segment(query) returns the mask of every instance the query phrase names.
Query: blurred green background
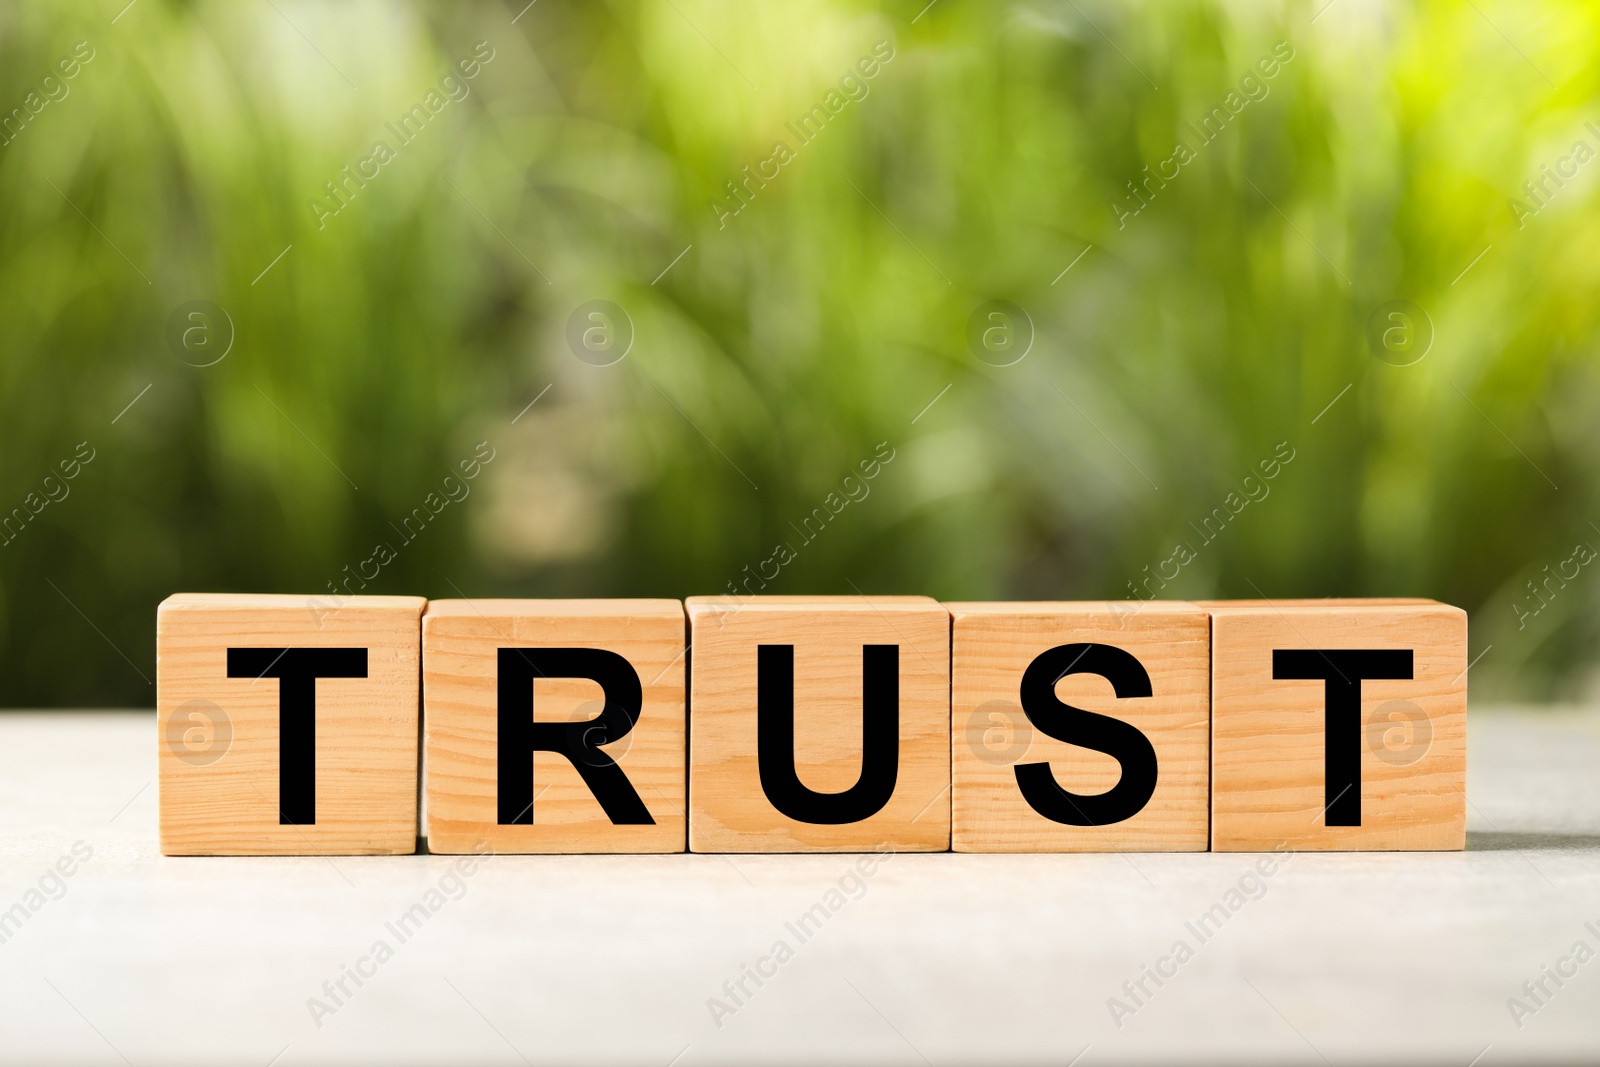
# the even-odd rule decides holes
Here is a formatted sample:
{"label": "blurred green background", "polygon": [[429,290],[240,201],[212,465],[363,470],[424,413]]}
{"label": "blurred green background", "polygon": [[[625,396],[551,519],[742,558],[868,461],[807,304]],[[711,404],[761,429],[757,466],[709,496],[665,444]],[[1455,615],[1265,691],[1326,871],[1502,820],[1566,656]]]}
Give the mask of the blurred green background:
{"label": "blurred green background", "polygon": [[1112,4],[1094,0],[553,1],[431,5],[97,0],[0,8],[0,510],[0,702],[10,706],[153,705],[154,605],[177,590],[516,595],[686,595],[719,591],[924,593],[947,599],[1429,595],[1471,611],[1474,698],[1553,699],[1591,694],[1600,629],[1600,526],[1600,224],[1594,189],[1600,170],[1600,9],[1581,3]]}

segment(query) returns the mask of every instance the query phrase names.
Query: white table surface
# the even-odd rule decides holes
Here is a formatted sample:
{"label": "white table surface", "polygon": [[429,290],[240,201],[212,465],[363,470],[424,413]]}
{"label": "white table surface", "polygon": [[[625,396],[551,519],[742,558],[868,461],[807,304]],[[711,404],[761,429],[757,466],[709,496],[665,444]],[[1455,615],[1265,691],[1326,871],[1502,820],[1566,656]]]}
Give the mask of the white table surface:
{"label": "white table surface", "polygon": [[[163,858],[156,847],[155,724],[151,713],[0,713],[0,910],[22,902],[77,841],[93,853],[0,948],[0,1060],[9,1063],[456,1063],[634,1062],[654,1065],[740,1062],[1067,1063],[1157,1062],[1274,1063],[1600,1061],[1600,957],[1587,963],[1518,1028],[1506,1003],[1582,940],[1599,953],[1600,867],[1600,711],[1473,711],[1470,730],[1469,851],[1455,854],[1301,854],[1290,859],[1203,945],[1185,929],[1243,877],[1256,857],[1239,855],[893,856],[804,945],[785,928],[849,872],[855,856],[492,857],[403,945],[384,928],[450,873],[452,857],[227,859]],[[1182,937],[1195,955],[1119,1027],[1106,1003]],[[782,938],[796,952],[719,1027],[706,1003]],[[335,1013],[316,1022],[306,1002],[383,938],[395,950]]]}

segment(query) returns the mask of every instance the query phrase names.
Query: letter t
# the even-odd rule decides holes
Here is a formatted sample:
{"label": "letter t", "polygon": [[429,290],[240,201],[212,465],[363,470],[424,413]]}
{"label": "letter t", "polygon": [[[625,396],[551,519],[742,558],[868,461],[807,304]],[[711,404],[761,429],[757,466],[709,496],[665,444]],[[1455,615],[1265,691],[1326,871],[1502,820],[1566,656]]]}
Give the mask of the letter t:
{"label": "letter t", "polygon": [[368,676],[368,649],[362,648],[231,648],[227,649],[227,671],[229,678],[253,678],[276,677],[279,681],[279,825],[314,825],[316,821],[316,678],[364,678]]}
{"label": "letter t", "polygon": [[1326,650],[1277,650],[1273,652],[1273,679],[1325,680],[1325,826],[1361,826],[1360,738],[1364,735],[1361,726],[1361,680],[1366,679],[1411,679],[1413,675],[1413,650],[1340,649]]}

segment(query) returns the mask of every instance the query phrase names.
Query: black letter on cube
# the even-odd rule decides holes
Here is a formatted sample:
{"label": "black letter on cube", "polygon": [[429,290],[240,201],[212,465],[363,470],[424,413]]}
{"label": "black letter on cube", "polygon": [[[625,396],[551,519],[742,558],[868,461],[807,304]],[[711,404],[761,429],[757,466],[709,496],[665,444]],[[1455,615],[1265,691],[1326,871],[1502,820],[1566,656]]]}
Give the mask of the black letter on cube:
{"label": "black letter on cube", "polygon": [[279,825],[314,825],[316,821],[316,678],[364,678],[368,676],[368,649],[362,648],[231,648],[227,649],[227,671],[229,678],[251,678],[276,677],[279,681]]}
{"label": "black letter on cube", "polygon": [[1361,826],[1361,775],[1360,771],[1361,707],[1361,680],[1366,679],[1404,680],[1413,678],[1413,650],[1384,650],[1362,649],[1314,650],[1273,650],[1273,678],[1283,680],[1325,680],[1325,826]]}
{"label": "black letter on cube", "polygon": [[[616,762],[598,747],[624,737],[635,725],[642,710],[642,687],[636,671],[624,657],[610,650],[587,648],[499,648],[498,653],[498,766],[497,821],[499,825],[533,825],[533,751],[556,752],[570,761],[614,825],[654,825],[654,821],[633,786]],[[533,680],[539,678],[586,678],[602,686],[604,707],[595,719],[576,722],[534,722],[533,717]]]}
{"label": "black letter on cube", "polygon": [[1036,812],[1057,823],[1076,826],[1102,826],[1126,820],[1141,811],[1153,795],[1158,777],[1157,757],[1148,736],[1130,723],[1068,705],[1056,698],[1055,687],[1065,676],[1077,673],[1093,673],[1109,680],[1118,699],[1152,696],[1150,678],[1138,659],[1123,649],[1103,644],[1074,643],[1055,647],[1037,656],[1025,671],[1020,686],[1020,702],[1031,724],[1054,739],[1110,755],[1121,764],[1121,776],[1114,787],[1101,794],[1075,794],[1059,786],[1046,762],[1019,764],[1013,768],[1022,796]]}
{"label": "black letter on cube", "polygon": [[857,782],[842,792],[830,794],[813,791],[800,782],[794,763],[794,645],[758,645],[757,682],[757,738],[759,775],[764,793],[777,810],[792,820],[819,825],[837,825],[862,821],[880,811],[891,797],[897,784],[899,712],[898,645],[863,645],[863,766]]}

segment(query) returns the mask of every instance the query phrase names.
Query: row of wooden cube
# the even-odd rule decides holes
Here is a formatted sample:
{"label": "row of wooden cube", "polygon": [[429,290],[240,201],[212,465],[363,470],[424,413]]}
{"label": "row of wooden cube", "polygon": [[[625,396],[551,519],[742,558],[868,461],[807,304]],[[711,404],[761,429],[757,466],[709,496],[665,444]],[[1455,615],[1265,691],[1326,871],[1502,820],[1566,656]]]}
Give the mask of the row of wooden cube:
{"label": "row of wooden cube", "polygon": [[169,855],[411,853],[418,848],[419,779],[425,782],[426,845],[433,852],[562,853],[896,851],[1035,852],[1462,849],[1465,839],[1466,617],[1460,609],[1428,600],[939,603],[926,597],[710,597],[675,600],[453,600],[366,596],[337,601],[274,595],[176,594],[158,612],[161,847]]}

